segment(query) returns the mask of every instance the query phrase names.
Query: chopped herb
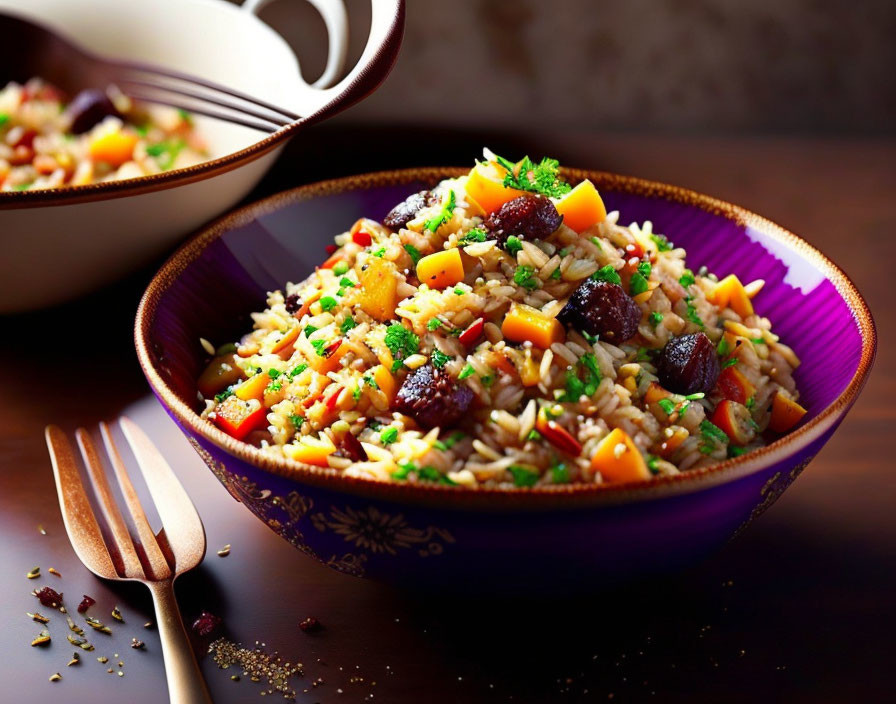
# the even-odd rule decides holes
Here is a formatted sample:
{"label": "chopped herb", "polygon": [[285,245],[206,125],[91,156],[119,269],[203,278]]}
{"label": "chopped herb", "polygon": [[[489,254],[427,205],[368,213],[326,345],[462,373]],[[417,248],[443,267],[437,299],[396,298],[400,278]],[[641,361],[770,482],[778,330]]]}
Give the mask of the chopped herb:
{"label": "chopped herb", "polygon": [[338,261],[334,266],[332,271],[336,276],[341,276],[348,272],[349,266],[347,262],[343,261]]}
{"label": "chopped herb", "polygon": [[459,379],[464,379],[469,377],[476,373],[471,364],[468,363],[463,369],[458,376]]}
{"label": "chopped herb", "polygon": [[298,365],[288,372],[288,375],[291,379],[296,377],[308,368],[308,365],[304,363]]}
{"label": "chopped herb", "polygon": [[296,414],[292,414],[288,416],[289,420],[298,431],[304,423],[305,419],[301,416]]}
{"label": "chopped herb", "polygon": [[465,295],[463,294],[467,292],[462,288],[460,287],[455,287],[453,290],[454,294],[459,296],[461,295]]}
{"label": "chopped herb", "polygon": [[657,327],[662,322],[664,318],[664,314],[657,311],[652,311],[649,316],[649,322],[653,327]]}
{"label": "chopped herb", "polygon": [[310,338],[311,335],[319,329],[316,326],[308,324],[304,329],[304,333],[306,337],[306,338]]}
{"label": "chopped herb", "polygon": [[407,463],[402,463],[397,466],[400,467],[391,474],[392,478],[399,481],[406,480],[409,474],[417,471],[417,466],[409,462]]}
{"label": "chopped herb", "polygon": [[338,303],[336,299],[330,296],[325,296],[320,299],[320,306],[323,311],[327,312],[335,308]]}
{"label": "chopped herb", "polygon": [[444,443],[445,447],[449,449],[465,438],[466,434],[460,431],[454,431]]}
{"label": "chopped herb", "polygon": [[360,399],[362,392],[360,386],[355,386],[352,392],[353,400],[357,401]]}
{"label": "chopped herb", "polygon": [[689,401],[699,400],[705,398],[705,392],[698,392],[691,394],[685,396],[685,399]]}
{"label": "chopped herb", "polygon": [[746,447],[742,447],[731,445],[729,445],[727,451],[727,457],[732,458],[742,456],[750,451],[750,449]]}
{"label": "chopped herb", "polygon": [[724,369],[736,365],[740,360],[736,357],[732,357],[722,363],[721,367]]}
{"label": "chopped herb", "polygon": [[388,445],[393,443],[397,440],[398,436],[398,429],[394,427],[389,427],[381,431],[380,436],[380,440],[383,445]]}
{"label": "chopped herb", "polygon": [[518,164],[514,164],[505,158],[495,155],[496,162],[507,171],[503,183],[505,187],[537,193],[550,197],[560,197],[571,191],[571,186],[559,178],[559,164],[557,160],[545,157],[537,165],[526,155]]}
{"label": "chopped herb", "polygon": [[751,342],[754,344],[767,344],[765,339],[760,337],[761,338],[751,338]]}
{"label": "chopped herb", "polygon": [[352,280],[346,277],[342,277],[339,282],[341,287],[346,288],[354,288],[355,284]]}
{"label": "chopped herb", "polygon": [[684,269],[683,273],[679,279],[680,285],[686,288],[694,284],[695,282],[695,277],[690,269]]}
{"label": "chopped herb", "polygon": [[747,409],[752,411],[755,407],[755,402],[756,404],[755,398],[753,395],[746,400],[745,405]]}
{"label": "chopped herb", "polygon": [[661,234],[652,234],[648,237],[656,244],[659,252],[664,252],[672,250],[674,246],[668,239],[667,237]]}
{"label": "chopped herb", "polygon": [[514,273],[514,282],[517,284],[530,291],[536,289],[539,285],[537,280],[534,276],[534,267],[527,265],[522,265],[517,267]]}
{"label": "chopped herb", "polygon": [[347,317],[340,325],[340,330],[343,335],[347,333],[352,329],[356,327],[357,325],[356,321],[351,317]]}
{"label": "chopped herb", "polygon": [[596,281],[605,281],[612,284],[621,285],[621,278],[613,267],[614,266],[608,264],[596,271],[590,278]]}
{"label": "chopped herb", "polygon": [[728,445],[728,437],[722,429],[707,420],[703,420],[699,426],[701,435],[703,442],[698,449],[703,454],[711,454],[720,446]]}
{"label": "chopped herb", "polygon": [[529,433],[526,440],[532,441],[536,441],[540,440],[542,436],[537,430],[533,429]]}
{"label": "chopped herb", "polygon": [[427,330],[431,331],[435,331],[437,329],[442,326],[442,321],[437,318],[431,318],[427,323]]}
{"label": "chopped herb", "polygon": [[432,446],[436,449],[440,450],[441,451],[445,451],[448,449],[447,445],[443,442],[439,440],[435,440],[437,441],[434,441]]}
{"label": "chopped herb", "polygon": [[279,370],[272,368],[267,371],[268,376],[272,379],[276,379],[282,374]]}
{"label": "chopped herb", "polygon": [[379,258],[383,258],[385,253],[385,247],[381,247],[371,253],[373,256]]}
{"label": "chopped herb", "polygon": [[391,366],[391,371],[393,374],[399,370],[404,364],[402,360],[394,360]]}
{"label": "chopped herb", "polygon": [[589,342],[593,344],[597,342],[599,338],[599,335],[592,335],[586,331],[582,330],[582,334],[585,339]]}
{"label": "chopped herb", "polygon": [[463,329],[459,328],[453,328],[448,334],[454,337],[458,337],[463,334]]}
{"label": "chopped herb", "polygon": [[7,113],[0,113],[0,127],[2,127],[11,119],[9,114]]}
{"label": "chopped herb", "polygon": [[566,372],[565,391],[558,400],[573,403],[578,401],[581,396],[591,397],[595,394],[602,379],[602,375],[599,369],[595,355],[591,353],[585,353],[578,361],[575,368],[569,367]]}
{"label": "chopped herb", "polygon": [[411,258],[414,265],[416,265],[422,257],[421,253],[417,248],[410,244],[404,244],[403,247],[408,254]]}
{"label": "chopped herb", "polygon": [[591,236],[590,241],[601,251],[603,251],[603,248],[599,238],[596,236]]}
{"label": "chopped herb", "polygon": [[664,398],[656,402],[667,416],[671,415],[675,409],[675,403],[672,399]]}
{"label": "chopped herb", "polygon": [[562,277],[562,273],[560,268],[558,265],[558,267],[554,269],[550,276],[551,280],[560,280]]}
{"label": "chopped herb", "polygon": [[649,261],[643,261],[637,265],[637,272],[641,274],[645,279],[649,277],[652,271],[652,267]]}
{"label": "chopped herb", "polygon": [[648,281],[651,271],[651,266],[649,262],[642,262],[637,266],[637,270],[632,276],[630,282],[630,292],[633,297],[649,290]]}
{"label": "chopped herb", "polygon": [[717,347],[717,354],[724,357],[728,355],[730,351],[729,345],[726,338],[723,336],[720,340]]}
{"label": "chopped herb", "polygon": [[146,147],[146,151],[147,155],[157,158],[157,162],[160,169],[167,170],[171,168],[181,151],[186,146],[186,142],[182,139],[173,139],[157,143]]}
{"label": "chopped herb", "polygon": [[271,393],[279,391],[282,389],[282,381],[277,381],[271,383],[265,388],[264,393]]}
{"label": "chopped herb", "polygon": [[559,249],[558,255],[561,257],[565,257],[572,251],[572,247],[567,247],[560,250]]}
{"label": "chopped herb", "polygon": [[705,324],[698,314],[690,298],[686,299],[686,316],[690,322],[697,324],[700,328],[704,328]]}
{"label": "chopped herb", "polygon": [[649,471],[653,474],[658,474],[660,470],[659,469],[658,462],[659,462],[658,458],[652,455],[648,455],[646,464]]}
{"label": "chopped herb", "polygon": [[448,190],[446,197],[443,199],[442,206],[439,213],[434,217],[426,221],[424,228],[431,232],[436,232],[440,226],[449,220],[456,207],[456,197],[453,190]]}
{"label": "chopped herb", "polygon": [[12,186],[12,190],[19,191],[24,191],[29,189],[33,185],[33,181],[29,181],[31,182],[26,182],[18,184]]}
{"label": "chopped herb", "polygon": [[482,228],[473,228],[462,236],[461,241],[462,243],[466,244],[470,243],[483,242],[487,240],[487,234]]}
{"label": "chopped herb", "polygon": [[325,357],[328,344],[326,340],[312,340],[311,343],[317,354],[321,357]]}
{"label": "chopped herb", "polygon": [[410,330],[398,323],[393,323],[387,328],[384,341],[394,358],[402,360],[407,357],[418,352],[419,348],[419,337]]}
{"label": "chopped herb", "polygon": [[512,255],[514,255],[523,249],[521,240],[517,237],[512,235],[508,237],[505,243],[505,250]]}
{"label": "chopped herb", "polygon": [[560,484],[570,483],[570,473],[565,463],[555,463],[550,467],[552,483]]}
{"label": "chopped herb", "polygon": [[439,369],[443,368],[447,362],[451,361],[451,357],[437,349],[435,349],[431,355],[431,362],[434,368]]}
{"label": "chopped herb", "polygon": [[509,465],[508,470],[512,475],[514,485],[518,487],[531,487],[537,482],[539,477],[538,473],[530,469],[517,465]]}
{"label": "chopped herb", "polygon": [[372,388],[379,390],[379,386],[373,378],[369,376],[362,377],[362,382],[365,383]]}
{"label": "chopped herb", "polygon": [[427,481],[431,481],[449,485],[456,485],[456,483],[434,467],[430,466],[425,466],[418,471],[418,479]]}
{"label": "chopped herb", "polygon": [[639,362],[646,361],[650,361],[650,355],[651,351],[647,348],[642,346],[638,348],[636,354],[635,361]]}

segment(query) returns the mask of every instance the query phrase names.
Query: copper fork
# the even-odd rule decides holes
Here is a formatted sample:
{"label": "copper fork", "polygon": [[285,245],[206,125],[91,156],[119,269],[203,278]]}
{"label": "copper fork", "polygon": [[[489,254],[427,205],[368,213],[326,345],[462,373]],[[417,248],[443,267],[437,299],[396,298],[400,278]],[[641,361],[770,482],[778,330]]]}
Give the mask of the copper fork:
{"label": "copper fork", "polygon": [[174,595],[173,584],[176,577],[198,565],[204,557],[206,546],[204,530],[198,514],[189,497],[164,458],[149,438],[129,418],[121,417],[119,425],[142,473],[163,527],[158,535],[154,534],[107,425],[101,422],[100,430],[108,461],[113,468],[137,535],[133,540],[112,492],[100,455],[88,431],[79,427],[75,435],[95,496],[108,530],[109,544],[105,540],[80,475],[73,447],[63,431],[53,425],[46,427],[45,436],[51,457],[64,524],[76,554],[89,570],[103,579],[139,581],[147,585],[153,596],[166,671],[170,700],[174,704],[210,704],[211,700],[190,644]]}

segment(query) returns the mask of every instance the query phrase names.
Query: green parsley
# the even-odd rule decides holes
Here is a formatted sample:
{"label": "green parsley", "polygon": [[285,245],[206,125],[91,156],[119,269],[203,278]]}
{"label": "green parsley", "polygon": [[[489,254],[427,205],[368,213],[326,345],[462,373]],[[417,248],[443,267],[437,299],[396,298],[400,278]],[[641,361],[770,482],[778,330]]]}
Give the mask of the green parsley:
{"label": "green parsley", "polygon": [[384,342],[394,358],[402,360],[407,357],[418,352],[419,348],[419,337],[410,330],[398,323],[393,323],[387,329],[385,336]]}
{"label": "green parsley", "polygon": [[352,392],[353,399],[356,401],[360,400],[360,399],[362,392],[360,385],[356,385],[358,386],[355,386]]}
{"label": "green parsley", "polygon": [[417,472],[417,466],[409,462],[399,464],[398,469],[392,472],[391,476],[393,479],[401,481],[406,480],[411,472]]}
{"label": "green parsley", "polygon": [[496,162],[507,171],[503,183],[505,187],[537,193],[550,197],[560,197],[571,191],[571,186],[559,178],[559,164],[557,160],[545,157],[537,165],[526,155],[518,164],[514,164],[505,158],[495,155]]}
{"label": "green parsley", "polygon": [[449,220],[456,207],[456,197],[453,190],[448,190],[447,195],[443,200],[440,212],[434,217],[426,221],[424,228],[430,232],[436,232],[440,226]]}
{"label": "green parsley", "polygon": [[298,365],[288,372],[288,376],[292,379],[299,375],[308,368],[308,365],[304,363]]}
{"label": "green parsley", "polygon": [[662,398],[657,403],[663,411],[667,416],[671,415],[675,409],[675,403],[672,399],[666,398]]}
{"label": "green parsley", "polygon": [[302,416],[296,414],[292,414],[288,416],[290,421],[297,430],[301,428],[305,420]]}
{"label": "green parsley", "polygon": [[517,465],[509,465],[508,470],[512,475],[514,485],[518,487],[531,487],[537,482],[539,477],[538,473],[530,469]]}
{"label": "green parsley", "polygon": [[553,280],[560,280],[562,277],[562,273],[560,268],[559,266],[551,273],[550,278]]}
{"label": "green parsley", "polygon": [[446,451],[448,448],[446,444],[440,440],[437,440],[433,442],[432,446],[436,449],[440,450],[441,451]]}
{"label": "green parsley", "polygon": [[379,390],[379,386],[373,378],[369,376],[362,376],[362,382],[365,383],[372,388]]}
{"label": "green parsley", "polygon": [[751,396],[746,400],[745,405],[747,409],[752,411],[755,407],[756,399],[755,401],[755,396]]}
{"label": "green parsley", "polygon": [[267,371],[268,376],[272,379],[276,379],[281,375],[280,371],[273,368],[272,368]]}
{"label": "green parsley", "polygon": [[720,340],[717,346],[717,354],[724,357],[728,355],[730,351],[729,345],[724,335]]}
{"label": "green parsley", "polygon": [[456,485],[456,483],[434,467],[430,466],[426,466],[417,471],[418,479],[428,481],[436,482],[448,485]]}
{"label": "green parsley", "polygon": [[679,284],[685,288],[687,288],[695,283],[695,278],[692,271],[689,269],[684,269],[683,273],[679,279]]}
{"label": "green parsley", "polygon": [[391,366],[391,371],[393,374],[395,373],[404,366],[404,364],[402,360],[394,360]]}
{"label": "green parsley", "polygon": [[689,321],[697,325],[701,328],[705,328],[705,324],[698,314],[690,298],[686,299],[686,316]]}
{"label": "green parsley", "polygon": [[765,339],[763,338],[751,338],[751,342],[755,345],[760,344],[767,344]]}
{"label": "green parsley", "polygon": [[218,404],[222,402],[229,397],[233,395],[233,391],[231,387],[228,387],[227,389],[215,395],[215,400]]}
{"label": "green parsley", "polygon": [[723,369],[737,365],[739,361],[738,357],[733,357],[723,362],[721,366]]}
{"label": "green parsley", "polygon": [[271,383],[265,388],[264,393],[271,393],[279,391],[282,389],[282,381],[276,381]]}
{"label": "green parsley", "polygon": [[350,279],[346,277],[342,277],[339,283],[341,287],[346,288],[354,288],[356,284]]}
{"label": "green parsley", "polygon": [[336,307],[337,303],[338,303],[336,299],[330,296],[323,296],[320,300],[321,309],[325,312],[329,311]]}
{"label": "green parsley", "polygon": [[612,284],[621,285],[621,278],[613,267],[614,266],[608,264],[596,271],[590,278],[596,281],[605,281]]}
{"label": "green parsley", "polygon": [[173,139],[147,146],[145,150],[148,156],[156,157],[160,169],[165,170],[171,169],[181,150],[186,146],[186,142],[182,139]]}
{"label": "green parsley", "polygon": [[473,228],[462,236],[461,241],[462,243],[466,244],[486,241],[487,237],[487,233],[481,228]]}
{"label": "green parsley", "polygon": [[522,241],[517,237],[512,235],[507,238],[505,245],[505,250],[512,255],[514,255],[518,252],[522,250]]}
{"label": "green parsley", "polygon": [[334,265],[333,269],[333,273],[338,276],[341,276],[348,272],[349,266],[347,262],[343,261],[339,261]]}
{"label": "green parsley", "polygon": [[385,253],[385,247],[381,247],[376,250],[370,253],[375,257],[380,258],[383,258]]}
{"label": "green parsley", "polygon": [[569,471],[565,463],[555,463],[550,467],[552,483],[557,484],[565,484],[571,482]]}
{"label": "green parsley", "polygon": [[597,236],[592,236],[589,240],[601,251],[603,251],[603,248],[599,238]]}
{"label": "green parsley", "polygon": [[657,311],[652,311],[649,316],[649,322],[653,327],[657,327],[662,322],[664,318],[664,314]]}
{"label": "green parsley", "polygon": [[594,353],[585,353],[578,361],[575,368],[571,367],[566,370],[565,393],[558,399],[567,402],[577,402],[581,396],[591,397],[595,394],[602,379],[602,375],[598,366]]}
{"label": "green parsley", "polygon": [[458,376],[458,379],[464,379],[469,377],[476,373],[471,364],[468,363],[463,369]]}
{"label": "green parsley", "polygon": [[632,276],[630,282],[630,295],[635,296],[645,292],[649,289],[648,281],[651,271],[651,264],[648,262],[642,262],[637,266],[637,270]]}
{"label": "green parsley", "polygon": [[403,247],[408,254],[411,258],[414,265],[416,265],[423,256],[417,248],[410,244],[404,244]]}
{"label": "green parsley", "polygon": [[0,127],[2,127],[11,119],[9,114],[5,113],[0,113]]}
{"label": "green parsley", "polygon": [[442,321],[437,318],[431,318],[427,323],[427,330],[431,331],[435,331],[437,329],[442,326]]}
{"label": "green parsley", "polygon": [[728,438],[723,430],[709,421],[704,419],[699,426],[701,435],[703,441],[698,449],[703,454],[711,454],[720,446],[728,445]]}
{"label": "green parsley", "polygon": [[453,290],[454,294],[460,296],[460,295],[464,295],[466,292],[463,288],[459,287],[455,287]]}
{"label": "green parsley", "polygon": [[439,369],[443,368],[447,362],[451,361],[451,357],[437,349],[435,349],[431,355],[431,362],[434,368]]}
{"label": "green parsley", "polygon": [[326,348],[328,344],[326,340],[312,340],[311,344],[317,353],[321,357],[326,357]]}
{"label": "green parsley", "polygon": [[356,322],[352,317],[348,317],[340,324],[340,330],[344,336],[346,334],[351,330],[357,326]]}
{"label": "green parsley", "polygon": [[659,252],[664,252],[672,250],[674,246],[668,239],[667,237],[661,234],[652,234],[648,237],[656,244]]}
{"label": "green parsley", "polygon": [[311,335],[319,329],[315,326],[308,324],[304,329],[304,333],[306,337],[306,338],[310,338]]}
{"label": "green parsley", "polygon": [[727,455],[729,458],[733,458],[741,456],[749,452],[750,450],[749,448],[729,445],[727,451]]}
{"label": "green parsley", "polygon": [[534,275],[534,267],[527,265],[522,265],[517,267],[514,273],[514,282],[517,284],[530,291],[536,289],[539,285],[537,280]]}

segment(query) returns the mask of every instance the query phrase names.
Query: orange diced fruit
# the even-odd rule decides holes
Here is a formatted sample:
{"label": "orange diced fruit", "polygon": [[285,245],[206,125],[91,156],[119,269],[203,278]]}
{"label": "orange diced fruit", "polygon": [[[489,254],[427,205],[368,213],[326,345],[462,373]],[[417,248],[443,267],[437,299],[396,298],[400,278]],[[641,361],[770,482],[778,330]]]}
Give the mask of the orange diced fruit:
{"label": "orange diced fruit", "polygon": [[331,343],[323,350],[324,354],[320,354],[315,351],[310,357],[310,365],[313,370],[319,374],[324,375],[337,370],[339,368],[341,359],[348,350],[341,337],[335,341]]}
{"label": "orange diced fruit", "polygon": [[204,398],[211,398],[229,386],[241,380],[245,376],[242,370],[236,363],[236,357],[233,353],[213,358],[198,379],[197,385]]}
{"label": "orange diced fruit", "polygon": [[710,421],[724,432],[728,437],[731,443],[740,446],[746,445],[753,439],[754,433],[748,425],[751,413],[741,404],[724,398],[718,405],[711,416]]}
{"label": "orange diced fruit", "polygon": [[644,399],[645,404],[649,404],[656,403],[663,399],[670,398],[674,395],[656,382],[651,382],[645,392]]}
{"label": "orange diced fruit", "polygon": [[722,370],[717,383],[719,390],[724,398],[734,401],[741,404],[746,404],[748,399],[754,395],[756,388],[735,366],[728,366]]}
{"label": "orange diced fruit", "polygon": [[136,134],[119,130],[114,130],[100,133],[89,142],[88,151],[90,158],[94,161],[99,161],[108,163],[115,167],[119,167],[132,158],[134,149],[139,139]]}
{"label": "orange diced fruit", "polygon": [[297,442],[283,446],[284,453],[293,460],[306,464],[323,467],[328,467],[327,458],[337,450],[326,434],[321,434],[320,438],[313,438],[307,435]]}
{"label": "orange diced fruit", "polygon": [[443,289],[461,282],[464,277],[464,269],[459,249],[452,248],[427,255],[419,260],[416,267],[417,278],[423,283],[434,289]]}
{"label": "orange diced fruit", "polygon": [[467,201],[472,200],[474,205],[479,207],[485,214],[489,214],[496,210],[505,203],[524,194],[524,192],[516,189],[506,187],[502,184],[507,173],[504,168],[492,162],[476,164],[469,174],[466,185]]}
{"label": "orange diced fruit", "polygon": [[395,378],[389,370],[384,365],[378,365],[373,372],[373,378],[380,390],[384,393],[391,404],[397,394],[398,388],[398,384]]}
{"label": "orange diced fruit", "polygon": [[235,396],[244,401],[254,399],[262,400],[264,394],[264,390],[271,381],[271,377],[265,373],[258,373],[249,378],[234,389]]}
{"label": "orange diced fruit", "polygon": [[276,354],[290,346],[295,342],[300,332],[299,327],[293,327],[286,332],[271,348],[271,352]]}
{"label": "orange diced fruit", "polygon": [[792,429],[806,414],[807,410],[795,401],[779,391],[774,396],[772,402],[772,410],[769,424],[769,428],[774,431],[780,433],[785,433]]}
{"label": "orange diced fruit", "polygon": [[502,324],[502,333],[506,339],[520,343],[528,341],[542,349],[547,349],[555,342],[563,342],[565,338],[565,331],[562,325],[557,319],[547,315],[536,309],[523,304],[513,304],[507,314]]}
{"label": "orange diced fruit", "polygon": [[366,267],[359,272],[360,290],[358,301],[363,311],[380,322],[388,321],[394,317],[397,293],[397,275],[393,264],[379,257],[371,257]]}
{"label": "orange diced fruit", "polygon": [[563,223],[575,231],[579,233],[604,220],[607,215],[606,209],[602,199],[593,183],[587,179],[579,184],[555,202],[557,211],[563,216]]}
{"label": "orange diced fruit", "polygon": [[628,482],[649,479],[651,474],[642,455],[629,435],[623,430],[616,428],[600,441],[591,460],[591,469],[595,472],[600,472],[604,481],[610,483]]}
{"label": "orange diced fruit", "polygon": [[729,307],[742,318],[752,315],[754,311],[750,297],[737,276],[732,274],[719,281],[708,298],[721,309]]}
{"label": "orange diced fruit", "polygon": [[238,440],[244,439],[250,432],[263,427],[267,424],[266,416],[267,410],[255,400],[246,401],[232,395],[216,407],[212,421],[224,432]]}

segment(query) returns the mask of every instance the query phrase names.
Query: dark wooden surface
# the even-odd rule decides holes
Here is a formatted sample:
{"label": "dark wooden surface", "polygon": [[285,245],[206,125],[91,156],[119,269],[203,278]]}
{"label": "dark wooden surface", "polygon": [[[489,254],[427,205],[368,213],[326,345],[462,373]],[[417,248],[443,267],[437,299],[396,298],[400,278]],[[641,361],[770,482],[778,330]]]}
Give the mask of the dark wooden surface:
{"label": "dark wooden surface", "polygon": [[[841,264],[868,298],[880,331],[880,354],[866,391],[833,440],[782,499],[738,540],[690,571],[611,591],[583,584],[583,595],[510,601],[494,595],[462,600],[449,594],[409,593],[334,573],[302,556],[229,498],[149,394],[132,350],[130,325],[148,269],[100,294],[48,312],[4,318],[0,359],[0,700],[13,702],[166,701],[163,668],[157,634],[141,625],[153,617],[148,594],[141,586],[101,583],[80,566],[62,528],[42,432],[48,421],[70,428],[127,412],[155,438],[192,496],[205,522],[210,552],[201,568],[178,583],[185,618],[207,609],[223,617],[228,636],[249,646],[258,641],[305,666],[305,676],[293,681],[303,702],[573,702],[578,701],[809,702],[882,700],[891,692],[896,592],[896,480],[892,452],[896,389],[892,262],[896,256],[896,142],[883,140],[661,137],[590,134],[521,138],[412,129],[342,128],[322,128],[293,144],[256,196],[318,178],[402,165],[469,164],[483,142],[509,153],[554,154],[570,165],[607,169],[679,183],[743,204],[796,230]],[[91,612],[113,625],[114,636],[95,635],[96,653],[83,653],[81,666],[65,667],[73,652],[58,614],[50,625],[54,641],[46,650],[28,647],[40,628],[23,613],[38,605],[29,590],[44,583],[62,591],[72,608],[85,592],[99,601]],[[205,657],[202,666],[216,702],[255,701],[261,688],[247,679],[234,682]],[[107,674],[96,655],[123,659],[125,677]],[[312,636],[297,625],[307,615],[318,617],[326,629]],[[108,612],[120,604],[127,623],[114,624]],[[24,573],[39,564],[44,578],[29,582]],[[134,636],[147,641],[145,653],[127,647]],[[231,555],[221,559],[214,552],[229,542]],[[61,580],[46,572],[51,565],[62,573]],[[62,682],[47,682],[59,670]]]}

